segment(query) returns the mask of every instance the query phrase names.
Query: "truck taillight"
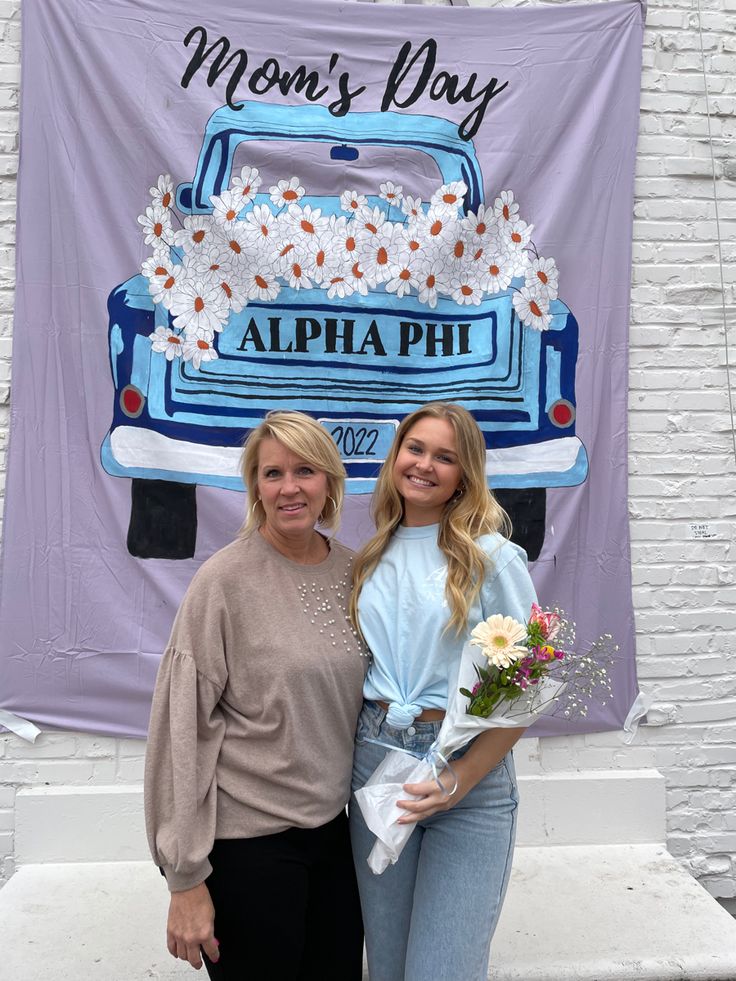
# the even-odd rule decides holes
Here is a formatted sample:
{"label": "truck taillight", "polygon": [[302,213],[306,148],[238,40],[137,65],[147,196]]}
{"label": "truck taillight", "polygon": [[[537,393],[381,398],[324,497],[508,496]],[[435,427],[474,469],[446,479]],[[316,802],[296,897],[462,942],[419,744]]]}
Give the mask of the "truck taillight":
{"label": "truck taillight", "polygon": [[575,418],[575,408],[572,403],[567,400],[562,399],[555,402],[548,411],[548,416],[553,425],[559,428],[565,428],[571,425]]}
{"label": "truck taillight", "polygon": [[127,417],[135,418],[141,414],[145,402],[145,398],[139,389],[132,385],[127,385],[120,392],[119,400],[120,408]]}

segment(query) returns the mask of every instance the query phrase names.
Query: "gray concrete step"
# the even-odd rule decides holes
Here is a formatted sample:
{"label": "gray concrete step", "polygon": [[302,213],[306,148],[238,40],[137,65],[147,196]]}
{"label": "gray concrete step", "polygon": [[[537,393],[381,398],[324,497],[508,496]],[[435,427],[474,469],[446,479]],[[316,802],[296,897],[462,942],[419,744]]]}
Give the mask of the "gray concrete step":
{"label": "gray concrete step", "polygon": [[[518,848],[508,898],[494,942],[490,979],[497,981],[732,981],[736,978],[736,923],[660,845],[619,845],[613,846]],[[204,977],[169,956],[165,944],[165,923],[168,894],[159,873],[148,861],[28,865],[20,869],[0,892],[0,933],[3,943],[1,977],[10,981],[176,981]]]}

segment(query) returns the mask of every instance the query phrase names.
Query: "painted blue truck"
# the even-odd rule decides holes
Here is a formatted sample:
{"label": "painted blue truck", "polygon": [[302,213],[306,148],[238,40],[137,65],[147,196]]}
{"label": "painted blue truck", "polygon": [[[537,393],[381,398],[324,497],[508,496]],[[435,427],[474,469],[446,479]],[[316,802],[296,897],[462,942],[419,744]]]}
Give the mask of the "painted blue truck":
{"label": "painted blue truck", "polygon": [[[207,485],[243,491],[238,464],[243,440],[270,409],[299,409],[321,420],[338,444],[347,470],[348,493],[369,494],[400,419],[426,400],[458,401],[473,413],[486,438],[488,482],[513,518],[515,537],[535,560],[544,541],[545,489],[583,483],[588,469],[586,450],[575,434],[575,374],[578,346],[578,323],[562,300],[551,301],[549,329],[540,331],[521,325],[512,306],[513,286],[470,307],[441,296],[433,310],[411,295],[400,298],[379,286],[365,295],[328,300],[324,289],[282,289],[275,302],[250,301],[215,339],[218,357],[195,370],[190,363],[153,353],[149,337],[156,327],[170,325],[170,312],[152,300],[146,277],[137,274],[112,290],[108,300],[110,361],[114,391],[112,422],[101,449],[102,466],[110,475],[133,479],[128,551],[141,557],[183,558],[193,555],[196,538],[196,485]],[[464,209],[475,212],[483,200],[482,176],[472,143],[461,140],[454,124],[441,118],[385,112],[352,113],[338,119],[319,105],[293,107],[246,103],[240,112],[221,107],[209,118],[193,181],[177,186],[176,205],[183,214],[211,214],[210,197],[228,189],[237,148],[248,141],[288,143],[297,160],[302,147],[317,145],[342,168],[373,146],[423,154],[436,171],[437,184],[463,180],[468,189]],[[341,213],[339,194],[306,196],[300,201],[328,215]],[[265,187],[254,204],[270,203]]]}

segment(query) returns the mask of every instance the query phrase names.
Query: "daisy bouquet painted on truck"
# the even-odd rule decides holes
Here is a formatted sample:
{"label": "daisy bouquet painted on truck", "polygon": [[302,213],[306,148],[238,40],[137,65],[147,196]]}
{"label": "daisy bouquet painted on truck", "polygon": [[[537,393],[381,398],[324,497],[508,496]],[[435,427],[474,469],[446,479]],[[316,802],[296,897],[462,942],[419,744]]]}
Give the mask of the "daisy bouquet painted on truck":
{"label": "daisy bouquet painted on truck", "polygon": [[462,652],[457,679],[436,741],[422,760],[402,750],[391,750],[356,796],[367,825],[377,839],[367,861],[373,872],[379,874],[397,860],[415,825],[396,823],[403,813],[395,803],[408,797],[402,786],[434,778],[446,793],[454,778],[450,756],[485,729],[496,727],[527,727],[542,715],[586,716],[588,703],[594,695],[604,702],[611,691],[608,667],[619,649],[609,633],[602,636],[582,654],[575,652],[575,624],[565,618],[560,610],[546,611],[534,603],[527,624],[497,613],[475,625]]}

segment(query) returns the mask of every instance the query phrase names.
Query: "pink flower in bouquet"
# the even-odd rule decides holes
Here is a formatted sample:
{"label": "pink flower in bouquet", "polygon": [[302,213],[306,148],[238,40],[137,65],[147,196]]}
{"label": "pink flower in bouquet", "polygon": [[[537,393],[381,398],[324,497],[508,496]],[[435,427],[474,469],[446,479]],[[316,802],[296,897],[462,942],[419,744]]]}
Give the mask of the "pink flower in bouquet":
{"label": "pink flower in bouquet", "polygon": [[560,630],[561,618],[559,614],[551,611],[543,611],[538,604],[533,602],[531,612],[530,623],[537,623],[544,638],[549,641],[554,640]]}

